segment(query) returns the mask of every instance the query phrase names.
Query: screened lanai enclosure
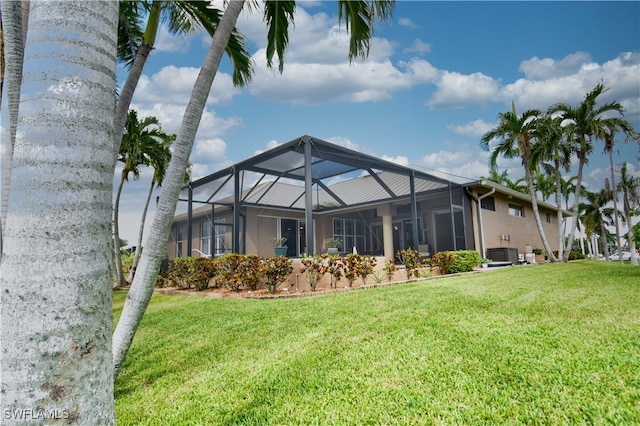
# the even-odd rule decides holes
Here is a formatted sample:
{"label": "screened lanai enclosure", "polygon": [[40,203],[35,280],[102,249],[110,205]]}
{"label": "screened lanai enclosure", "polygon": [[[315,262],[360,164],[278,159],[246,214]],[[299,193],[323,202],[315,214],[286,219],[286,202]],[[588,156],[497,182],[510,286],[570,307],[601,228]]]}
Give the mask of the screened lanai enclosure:
{"label": "screened lanai enclosure", "polygon": [[272,240],[277,237],[286,240],[287,256],[295,257],[305,254],[315,254],[324,250],[326,238],[339,238],[342,243],[341,252],[355,251],[392,258],[398,250],[411,247],[426,255],[430,252],[473,248],[473,240],[470,203],[461,185],[400,165],[309,136],[303,136],[190,183],[181,192],[180,201],[187,203],[187,212],[176,216],[168,249],[169,257],[196,255],[215,256],[230,252],[258,254],[262,256],[273,255]]}

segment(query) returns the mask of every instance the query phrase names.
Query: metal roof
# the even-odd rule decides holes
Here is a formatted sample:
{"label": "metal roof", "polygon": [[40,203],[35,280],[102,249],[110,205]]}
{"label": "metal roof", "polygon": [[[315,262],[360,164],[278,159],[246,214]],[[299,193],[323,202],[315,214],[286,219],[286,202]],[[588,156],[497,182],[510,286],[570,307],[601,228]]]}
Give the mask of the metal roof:
{"label": "metal roof", "polygon": [[240,203],[244,205],[256,205],[296,209],[305,209],[305,144],[309,144],[311,149],[311,179],[313,183],[313,207],[316,212],[361,205],[411,196],[410,178],[414,180],[415,195],[448,188],[451,183],[441,178],[349,149],[320,139],[305,135],[212,174],[192,182],[183,189],[180,199],[187,202],[189,185],[192,191],[192,201],[198,203],[232,204],[233,200],[235,173],[239,176]]}

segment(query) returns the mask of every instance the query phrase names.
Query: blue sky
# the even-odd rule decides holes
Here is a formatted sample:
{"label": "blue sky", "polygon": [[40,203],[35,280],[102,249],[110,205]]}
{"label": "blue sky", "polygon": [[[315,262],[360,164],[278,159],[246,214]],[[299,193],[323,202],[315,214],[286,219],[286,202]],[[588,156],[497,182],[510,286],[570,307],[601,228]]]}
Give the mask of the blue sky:
{"label": "blue sky", "polygon": [[[640,130],[640,2],[437,2],[397,1],[393,20],[377,25],[369,58],[349,64],[347,57],[348,38],[343,25],[338,24],[336,2],[301,1],[298,8],[282,75],[265,67],[265,27],[260,12],[244,12],[237,23],[240,31],[249,39],[256,72],[252,84],[242,90],[231,87],[228,62],[223,64],[215,82],[192,152],[193,176],[200,177],[306,133],[378,157],[458,180],[488,175],[488,155],[478,147],[481,136],[495,125],[498,113],[509,110],[513,101],[519,113],[531,108],[545,109],[557,101],[575,105],[602,79],[609,89],[602,97],[602,102],[617,100],[625,106],[626,118]],[[152,53],[131,106],[141,114],[158,116],[166,132],[177,132],[187,100],[210,39],[201,33],[187,37],[172,37],[162,30],[156,48]],[[150,174],[145,174],[141,181],[128,183],[123,196],[121,235],[133,243]],[[585,175],[587,187],[598,190],[608,173],[608,160],[597,147]],[[613,161],[630,163],[636,175],[640,169],[638,144],[620,144]],[[519,161],[500,160],[499,165],[514,181],[523,175]],[[125,81],[125,71],[119,68],[119,82]]]}

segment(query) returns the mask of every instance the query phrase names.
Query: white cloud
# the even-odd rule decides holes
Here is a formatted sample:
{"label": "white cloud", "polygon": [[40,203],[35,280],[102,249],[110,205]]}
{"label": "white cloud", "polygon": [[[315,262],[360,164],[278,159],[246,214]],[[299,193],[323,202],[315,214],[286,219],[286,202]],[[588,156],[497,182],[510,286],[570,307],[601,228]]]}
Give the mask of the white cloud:
{"label": "white cloud", "polygon": [[[172,65],[161,68],[157,73],[150,76],[146,75],[142,75],[135,92],[135,102],[145,104],[163,102],[186,105],[190,99],[193,86],[199,72],[199,68],[189,67],[178,67]],[[207,100],[207,105],[213,105],[228,104],[238,92],[233,86],[232,80],[230,75],[223,72],[218,72]]]}
{"label": "white cloud", "polygon": [[399,18],[397,21],[399,25],[409,28],[417,28],[417,26],[411,19],[407,18]]}
{"label": "white cloud", "polygon": [[408,53],[415,53],[419,55],[422,55],[430,52],[432,48],[431,44],[423,42],[423,41],[419,39],[415,39],[410,46],[404,49],[403,52]]}
{"label": "white cloud", "polygon": [[447,124],[446,127],[455,133],[472,137],[480,138],[483,135],[489,131],[494,127],[494,124],[485,122],[484,120],[479,119],[462,125],[453,125]]}
{"label": "white cloud", "polygon": [[179,36],[170,34],[166,26],[165,25],[161,25],[158,32],[154,46],[154,50],[161,52],[179,52],[183,53],[189,51],[191,40],[195,37],[192,35],[179,35]]}
{"label": "white cloud", "polygon": [[582,52],[576,52],[565,57],[559,60],[555,60],[551,58],[545,58],[541,59],[534,57],[528,60],[522,61],[519,70],[524,73],[527,80],[545,80],[572,75],[580,71],[583,65],[591,63],[591,57],[588,53]]}
{"label": "white cloud", "polygon": [[199,140],[196,144],[191,157],[192,161],[197,161],[198,163],[209,162],[219,162],[225,156],[227,145],[221,138],[215,138],[213,139]]}
{"label": "white cloud", "polygon": [[443,72],[439,81],[436,82],[437,90],[427,102],[427,105],[431,108],[459,108],[472,104],[481,104],[489,102],[495,98],[499,92],[499,81],[492,78],[481,73],[474,73],[469,75],[465,75],[457,72]]}

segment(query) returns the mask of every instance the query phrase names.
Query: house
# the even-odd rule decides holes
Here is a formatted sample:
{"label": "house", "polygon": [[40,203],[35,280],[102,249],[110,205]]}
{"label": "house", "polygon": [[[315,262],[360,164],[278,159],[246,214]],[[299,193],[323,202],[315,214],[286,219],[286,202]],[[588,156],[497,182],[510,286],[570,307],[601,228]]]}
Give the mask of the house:
{"label": "house", "polygon": [[[489,248],[514,248],[523,254],[527,245],[542,247],[535,223],[528,196],[485,180],[457,183],[355,151],[309,136],[303,136],[191,183],[183,189],[180,200],[187,203],[187,212],[175,216],[167,249],[168,258],[187,256],[216,256],[231,252],[256,254],[262,257],[274,255],[272,237],[286,238],[287,256],[294,257],[326,251],[325,240],[330,237],[340,238],[343,244],[341,252],[358,252],[393,259],[396,252],[410,246],[426,256],[439,251],[468,249],[477,250],[484,256]],[[558,241],[558,230],[555,206],[540,202],[540,212],[544,220],[543,226],[550,242]]]}

